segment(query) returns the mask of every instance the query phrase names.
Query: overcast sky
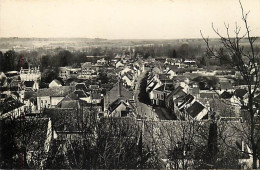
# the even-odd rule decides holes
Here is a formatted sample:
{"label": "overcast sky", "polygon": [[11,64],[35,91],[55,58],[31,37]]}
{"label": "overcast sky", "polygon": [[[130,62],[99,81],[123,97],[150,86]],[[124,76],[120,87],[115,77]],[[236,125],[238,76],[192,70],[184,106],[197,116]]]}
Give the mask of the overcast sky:
{"label": "overcast sky", "polygon": [[[231,28],[234,27],[235,22],[241,25],[241,12],[238,0],[0,0],[0,37],[74,37],[97,38],[120,39],[161,39],[184,38],[200,38],[200,29],[206,35],[210,37],[215,37],[211,27],[212,22],[220,31],[224,31],[224,22],[229,23]],[[249,19],[249,24],[251,27],[252,35],[260,36],[260,0],[242,0],[245,10],[250,10]]]}

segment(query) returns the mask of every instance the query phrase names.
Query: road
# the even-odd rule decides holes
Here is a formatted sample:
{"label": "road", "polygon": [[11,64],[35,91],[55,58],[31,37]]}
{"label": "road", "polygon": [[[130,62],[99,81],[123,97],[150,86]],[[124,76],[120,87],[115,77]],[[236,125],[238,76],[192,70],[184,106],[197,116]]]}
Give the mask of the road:
{"label": "road", "polygon": [[156,113],[154,113],[152,106],[150,106],[139,101],[139,97],[138,96],[140,92],[140,84],[142,80],[145,76],[147,72],[146,69],[145,71],[141,73],[141,74],[137,79],[136,85],[134,91],[135,101],[137,109],[137,111],[138,115],[139,115],[143,118],[151,119],[154,120],[158,119],[158,117]]}
{"label": "road", "polygon": [[136,85],[134,91],[135,101],[137,109],[137,113],[143,118],[145,118],[153,120],[159,120],[157,119],[164,120],[173,120],[174,118],[167,110],[167,109],[161,107],[157,107],[153,108],[153,107],[142,102],[141,103],[139,99],[140,87],[141,81],[143,80],[147,72],[148,71],[144,71],[137,79]]}

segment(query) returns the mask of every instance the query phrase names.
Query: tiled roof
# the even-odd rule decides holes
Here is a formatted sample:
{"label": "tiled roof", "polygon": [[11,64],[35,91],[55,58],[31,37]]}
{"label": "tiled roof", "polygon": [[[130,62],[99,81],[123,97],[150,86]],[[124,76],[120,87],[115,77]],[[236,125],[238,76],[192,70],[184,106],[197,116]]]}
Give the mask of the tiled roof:
{"label": "tiled roof", "polygon": [[74,93],[78,96],[76,97],[83,98],[91,96],[87,93],[86,93],[82,90],[75,90]]}
{"label": "tiled roof", "polygon": [[220,86],[221,90],[227,90],[225,89],[229,90],[227,89],[233,89],[233,87],[231,83],[227,82],[220,82]]}
{"label": "tiled roof", "polygon": [[220,96],[221,98],[226,99],[230,99],[233,95],[233,94],[226,91],[224,91]]}
{"label": "tiled roof", "polygon": [[70,93],[66,96],[64,97],[63,101],[66,100],[79,100],[79,97],[77,96],[78,95],[73,92]]}
{"label": "tiled roof", "polygon": [[[82,128],[82,124],[81,123],[83,119],[83,115],[82,114],[78,109],[58,108],[50,108],[44,110],[43,115],[50,118],[52,122],[53,127],[55,131],[76,131],[81,129]],[[85,113],[85,111],[82,112]]]}
{"label": "tiled roof", "polygon": [[158,74],[160,80],[165,80],[169,79],[169,74]]}
{"label": "tiled roof", "polygon": [[110,112],[110,113],[114,111],[116,108],[122,104],[126,106],[128,105],[122,100],[118,98],[118,99],[113,102],[109,105],[108,109]]}
{"label": "tiled roof", "polygon": [[184,102],[180,105],[179,106],[180,109],[183,105],[185,105],[190,103],[194,100],[194,96],[193,96],[189,94],[184,97]]}
{"label": "tiled roof", "polygon": [[188,110],[186,110],[188,114],[194,118],[205,108],[202,104],[196,101],[191,105],[191,106],[186,109]]}
{"label": "tiled roof", "polygon": [[57,106],[57,107],[62,108],[74,108],[75,109],[79,107],[79,101],[77,100],[62,100]]}
{"label": "tiled roof", "polygon": [[163,85],[155,89],[154,90],[162,92],[166,91],[171,92],[173,88],[173,86],[171,86],[168,84],[164,85]]}
{"label": "tiled roof", "polygon": [[76,85],[76,90],[83,90],[85,92],[89,91],[86,85],[84,84],[86,83],[79,83],[77,84]]}
{"label": "tiled roof", "polygon": [[219,95],[215,92],[200,92],[200,98],[218,98]]}
{"label": "tiled roof", "polygon": [[95,92],[91,94],[92,99],[101,99],[101,93],[95,93]]}
{"label": "tiled roof", "polygon": [[237,89],[234,91],[234,95],[242,99],[245,95],[247,92],[247,90],[245,89]]}
{"label": "tiled roof", "polygon": [[183,87],[179,86],[169,94],[166,98],[166,100],[171,100],[172,97],[175,96],[178,98],[182,96],[184,96],[182,97],[186,96],[186,94],[183,90]]}
{"label": "tiled roof", "polygon": [[47,96],[58,97],[64,97],[69,94],[69,93],[73,91],[73,88],[69,86],[60,86],[62,87],[57,87],[49,88],[39,89],[37,92],[37,97]]}
{"label": "tiled roof", "polygon": [[153,82],[155,83],[149,88],[148,93],[152,91],[158,83],[157,82]]}
{"label": "tiled roof", "polygon": [[128,80],[133,80],[133,74],[130,72],[126,72],[125,75],[130,79]]}
{"label": "tiled roof", "polygon": [[123,86],[122,82],[116,82],[118,83],[114,84],[113,88],[109,90],[106,94],[105,99],[104,97],[105,102],[105,106],[106,105],[113,102],[114,101],[119,97],[119,92],[120,94],[120,98],[123,99],[130,100],[128,99],[133,99],[133,92],[130,91]]}
{"label": "tiled roof", "polygon": [[37,93],[33,91],[25,91],[24,94],[24,100],[27,100],[28,99],[37,97]]}

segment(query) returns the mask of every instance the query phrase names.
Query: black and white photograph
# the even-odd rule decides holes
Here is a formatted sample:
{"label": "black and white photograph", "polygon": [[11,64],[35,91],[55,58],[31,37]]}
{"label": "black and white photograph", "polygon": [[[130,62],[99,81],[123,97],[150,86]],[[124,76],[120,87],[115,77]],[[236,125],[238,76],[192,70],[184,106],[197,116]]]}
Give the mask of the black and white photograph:
{"label": "black and white photograph", "polygon": [[260,15],[260,0],[108,0],[0,0],[0,169],[212,169],[260,169]]}

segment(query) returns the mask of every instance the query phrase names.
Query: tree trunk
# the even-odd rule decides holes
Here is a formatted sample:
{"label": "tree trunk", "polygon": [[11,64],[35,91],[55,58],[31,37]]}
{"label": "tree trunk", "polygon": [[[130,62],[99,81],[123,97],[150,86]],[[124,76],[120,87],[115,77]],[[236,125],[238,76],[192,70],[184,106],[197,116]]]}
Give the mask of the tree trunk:
{"label": "tree trunk", "polygon": [[254,147],[253,152],[253,169],[257,169],[257,162],[256,149]]}
{"label": "tree trunk", "polygon": [[254,136],[255,124],[254,117],[253,102],[253,98],[251,94],[249,96],[249,105],[250,119],[251,119],[250,121],[251,125],[250,134],[251,138],[250,138],[252,149],[253,163],[253,167],[251,168],[256,169],[257,167],[257,158],[256,151],[257,153],[256,145],[254,139],[255,134]]}

